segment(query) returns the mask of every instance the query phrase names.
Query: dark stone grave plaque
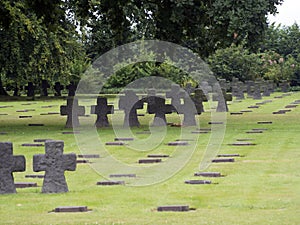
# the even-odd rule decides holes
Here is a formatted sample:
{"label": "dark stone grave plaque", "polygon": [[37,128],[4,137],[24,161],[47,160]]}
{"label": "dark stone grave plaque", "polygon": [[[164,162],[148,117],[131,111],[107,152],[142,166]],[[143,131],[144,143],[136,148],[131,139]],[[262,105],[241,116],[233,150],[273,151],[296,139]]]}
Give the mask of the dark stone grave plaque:
{"label": "dark stone grave plaque", "polygon": [[113,139],[116,141],[133,141],[134,139],[135,138],[127,137],[118,137]]}
{"label": "dark stone grave plaque", "polygon": [[147,156],[147,157],[152,158],[167,158],[170,156],[166,154],[150,154],[148,155]]}
{"label": "dark stone grave plaque", "polygon": [[59,213],[63,213],[78,212],[87,212],[92,210],[89,210],[87,206],[61,206],[56,208],[51,212]]}
{"label": "dark stone grave plaque", "polygon": [[6,113],[0,113],[0,116],[5,116],[9,114]]}
{"label": "dark stone grave plaque", "polygon": [[242,110],[239,112],[245,113],[254,112],[251,110]]}
{"label": "dark stone grave plaque", "polygon": [[32,116],[28,116],[22,115],[23,116],[19,116],[19,118],[32,118]]}
{"label": "dark stone grave plaque", "polygon": [[212,122],[208,122],[208,124],[213,125],[219,125],[224,124],[224,122],[216,121],[210,121]]}
{"label": "dark stone grave plaque", "polygon": [[44,126],[44,124],[28,124],[28,126]]}
{"label": "dark stone grave plaque", "polygon": [[243,115],[243,112],[231,112],[230,115]]}
{"label": "dark stone grave plaque", "polygon": [[81,132],[79,131],[63,131],[62,134],[78,134]]}
{"label": "dark stone grave plaque", "polygon": [[86,164],[90,163],[90,161],[85,159],[80,159],[75,161],[77,162],[75,163],[80,164]]}
{"label": "dark stone grave plaque", "polygon": [[188,180],[184,182],[186,183],[184,184],[200,184],[198,185],[203,184],[211,184],[212,182],[208,180]]}
{"label": "dark stone grave plaque", "polygon": [[117,141],[113,142],[106,142],[105,145],[114,146],[121,146],[125,145],[125,143],[120,141]]}
{"label": "dark stone grave plaque", "polygon": [[236,141],[253,141],[256,139],[250,138],[240,138],[236,139]]}
{"label": "dark stone grave plaque", "polygon": [[45,171],[45,177],[43,182],[42,193],[55,193],[68,192],[68,187],[66,182],[64,173],[66,170],[71,171],[76,171],[76,154],[72,153],[68,154],[63,154],[64,142],[62,141],[56,141],[52,140],[45,142],[45,154],[38,154],[33,156],[33,171],[36,172]]}
{"label": "dark stone grave plaque", "polygon": [[174,212],[185,212],[190,210],[189,206],[187,205],[170,205],[168,206],[161,206],[157,207],[157,211],[162,212],[166,211],[167,212],[171,211]]}
{"label": "dark stone grave plaque", "polygon": [[99,181],[101,182],[97,182],[97,185],[105,186],[120,185],[125,185],[125,182],[123,181]]}
{"label": "dark stone grave plaque", "polygon": [[258,121],[257,124],[272,124],[274,122],[270,121]]}
{"label": "dark stone grave plaque", "polygon": [[0,142],[0,194],[3,194],[16,193],[16,187],[15,189],[14,181],[13,172],[21,172],[25,171],[25,162],[26,164],[25,157],[22,155],[13,156],[13,146],[11,142]]}
{"label": "dark stone grave plaque", "polygon": [[295,108],[299,105],[286,105],[285,108]]}
{"label": "dark stone grave plaque", "polygon": [[197,130],[195,131],[191,131],[192,134],[204,134],[211,133],[209,131]]}
{"label": "dark stone grave plaque", "polygon": [[215,158],[217,159],[213,159],[212,162],[215,163],[222,163],[233,162],[236,160],[233,158]]}
{"label": "dark stone grave plaque", "polygon": [[250,106],[247,108],[252,109],[256,109],[261,107],[257,105],[252,105],[254,106]]}
{"label": "dark stone grave plaque", "polygon": [[0,135],[7,135],[9,133],[5,132],[0,132]]}
{"label": "dark stone grave plaque", "polygon": [[140,132],[136,132],[136,134],[151,134],[151,132],[149,131],[138,131]]}
{"label": "dark stone grave plaque", "polygon": [[24,188],[37,187],[37,183],[31,182],[16,182],[14,183],[16,188]]}
{"label": "dark stone grave plaque", "polygon": [[166,145],[171,146],[185,146],[190,144],[186,141],[176,141],[174,142],[170,142]]}
{"label": "dark stone grave plaque", "polygon": [[77,155],[78,158],[100,158],[100,155],[98,154],[87,154],[83,155]]}
{"label": "dark stone grave plaque", "polygon": [[152,158],[154,159],[149,158],[147,159],[142,159],[138,160],[138,163],[141,164],[147,164],[154,163],[158,163],[162,162],[162,159],[158,158]]}
{"label": "dark stone grave plaque", "polygon": [[241,155],[239,154],[220,154],[216,156],[219,157],[226,157],[224,158],[229,157],[241,157]]}
{"label": "dark stone grave plaque", "polygon": [[236,142],[228,145],[237,146],[253,146],[257,144],[250,142]]}
{"label": "dark stone grave plaque", "polygon": [[195,175],[193,176],[211,177],[220,177],[222,176],[220,172],[197,172],[193,174]]}
{"label": "dark stone grave plaque", "polygon": [[31,143],[25,143],[21,144],[21,146],[26,147],[38,147],[45,146],[43,144]]}
{"label": "dark stone grave plaque", "polygon": [[263,133],[263,131],[261,130],[252,130],[245,132],[249,134],[254,134]]}
{"label": "dark stone grave plaque", "polygon": [[51,140],[53,139],[35,139],[32,141],[37,142],[45,142],[46,141]]}
{"label": "dark stone grave plaque", "polygon": [[108,176],[112,178],[113,177],[123,177],[136,178],[136,174],[112,174]]}

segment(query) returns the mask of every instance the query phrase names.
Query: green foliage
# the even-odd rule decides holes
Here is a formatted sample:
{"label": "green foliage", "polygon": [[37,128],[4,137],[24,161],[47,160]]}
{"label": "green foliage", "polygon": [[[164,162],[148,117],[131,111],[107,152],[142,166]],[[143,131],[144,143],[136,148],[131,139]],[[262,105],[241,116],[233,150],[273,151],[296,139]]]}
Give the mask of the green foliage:
{"label": "green foliage", "polygon": [[208,58],[208,62],[212,70],[218,78],[222,78],[227,80],[231,80],[233,76],[234,77],[238,78],[242,81],[248,80],[252,80],[256,78],[261,76],[261,62],[260,58],[257,54],[251,53],[245,48],[241,45],[237,46],[232,44],[230,47],[223,49],[218,50]]}

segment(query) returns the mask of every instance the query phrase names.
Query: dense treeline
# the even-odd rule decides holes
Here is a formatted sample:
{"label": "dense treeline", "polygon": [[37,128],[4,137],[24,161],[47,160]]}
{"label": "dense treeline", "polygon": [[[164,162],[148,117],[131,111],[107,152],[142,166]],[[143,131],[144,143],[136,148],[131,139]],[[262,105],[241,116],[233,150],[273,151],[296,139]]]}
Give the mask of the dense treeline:
{"label": "dense treeline", "polygon": [[[139,0],[22,0],[13,1],[9,0],[0,0],[0,76],[0,95],[16,87],[21,88],[30,81],[37,85],[41,85],[42,80],[46,80],[52,85],[58,81],[64,84],[73,81],[77,82],[85,70],[98,56],[119,45],[142,39],[155,39],[169,41],[190,48],[204,59],[210,63],[217,76],[229,79],[233,76],[239,77],[243,80],[264,77],[268,79],[299,78],[299,28],[296,24],[290,27],[276,27],[272,25],[268,27],[267,18],[267,13],[276,14],[276,8],[284,0],[259,0],[245,1],[223,0],[153,0],[149,1]],[[137,77],[144,76],[159,75],[183,84],[189,80],[187,75],[165,63],[159,64],[147,62],[124,68],[112,77],[106,87],[121,87],[127,84]]]}

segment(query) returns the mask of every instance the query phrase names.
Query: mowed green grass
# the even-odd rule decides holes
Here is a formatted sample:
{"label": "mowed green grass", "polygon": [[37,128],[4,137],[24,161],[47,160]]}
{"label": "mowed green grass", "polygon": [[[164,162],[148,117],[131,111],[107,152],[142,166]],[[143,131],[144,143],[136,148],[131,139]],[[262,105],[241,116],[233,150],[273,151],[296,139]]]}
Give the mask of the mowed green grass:
{"label": "mowed green grass", "polygon": [[[273,115],[272,112],[281,109],[291,102],[300,98],[300,93],[295,93],[281,99],[274,99],[279,93],[275,93],[270,97],[262,99],[272,99],[273,103],[268,103],[250,113],[245,113],[241,115],[228,115],[224,140],[218,152],[226,154],[239,153],[245,157],[236,158],[236,163],[211,164],[207,171],[215,171],[220,172],[226,176],[219,178],[209,178],[193,177],[194,172],[199,171],[199,167],[211,134],[200,134],[196,147],[192,157],[184,168],[166,180],[156,184],[139,187],[126,186],[97,186],[95,182],[105,180],[99,173],[87,164],[78,164],[75,172],[65,172],[70,192],[61,194],[41,194],[42,179],[28,179],[23,177],[27,174],[34,174],[32,167],[32,158],[34,154],[44,153],[44,147],[22,147],[21,143],[33,143],[33,139],[40,138],[48,138],[65,141],[65,153],[81,153],[74,135],[62,135],[66,118],[58,115],[43,116],[39,113],[54,112],[59,112],[59,105],[64,104],[64,100],[35,100],[32,105],[21,105],[26,101],[6,102],[1,102],[0,106],[9,105],[14,107],[0,108],[0,113],[10,114],[0,116],[0,132],[5,132],[9,134],[0,136],[0,140],[13,142],[14,155],[23,154],[26,158],[26,172],[14,173],[15,182],[38,182],[38,188],[17,189],[18,194],[0,195],[0,224],[279,224],[299,224],[300,216],[300,150],[300,106],[285,115]],[[131,150],[130,146],[112,147],[106,147],[107,151],[117,159],[131,165],[138,166],[137,160],[144,157],[149,153],[159,153],[174,154],[175,148],[164,145],[169,141],[173,141],[180,136],[181,128],[175,127],[168,127],[167,133],[160,145],[150,152],[142,152]],[[87,205],[93,211],[85,213],[48,213],[58,206],[80,206]],[[188,212],[157,212],[156,207],[162,205],[188,205],[195,209]],[[248,99],[241,102],[232,102],[229,106],[231,112],[237,112],[261,101]],[[113,141],[115,134],[112,128],[106,128],[97,130],[102,141]],[[238,138],[254,138],[255,146],[229,146]],[[139,118],[143,127],[131,129],[133,133],[149,129],[148,125],[153,116],[147,115]],[[210,179],[216,184],[206,185],[188,185],[183,182],[189,179]],[[209,128],[210,112],[199,115],[200,127]],[[254,128],[268,128],[263,134],[246,134],[245,132]],[[116,117],[118,129],[122,129],[122,113],[116,111]],[[178,115],[168,115],[168,121],[179,122]],[[44,123],[45,127],[29,127],[28,123]],[[85,127],[85,121],[95,119],[95,115],[80,119]],[[258,125],[256,121],[273,121],[273,124]],[[31,119],[19,119],[18,115],[33,115]],[[35,109],[35,111],[21,113],[15,111],[23,109]],[[141,139],[148,138],[147,134],[134,136]],[[80,102],[80,104],[90,105],[94,102]],[[51,104],[53,108],[41,108]],[[190,147],[181,147],[180,152]],[[87,147],[91,145],[87,140]]]}

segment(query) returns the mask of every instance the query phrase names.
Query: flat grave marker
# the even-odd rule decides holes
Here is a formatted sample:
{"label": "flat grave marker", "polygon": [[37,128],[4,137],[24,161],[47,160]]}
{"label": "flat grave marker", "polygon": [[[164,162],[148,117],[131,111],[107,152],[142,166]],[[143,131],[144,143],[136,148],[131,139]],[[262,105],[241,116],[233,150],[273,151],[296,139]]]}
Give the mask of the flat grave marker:
{"label": "flat grave marker", "polygon": [[113,178],[114,177],[123,177],[136,178],[136,174],[113,174],[109,175],[109,177]]}
{"label": "flat grave marker", "polygon": [[125,185],[125,182],[123,181],[100,181],[95,184],[102,186],[106,186],[121,185]]}
{"label": "flat grave marker", "polygon": [[27,115],[29,116],[24,115],[20,115],[19,118],[32,118],[32,116],[31,116]]}
{"label": "flat grave marker", "polygon": [[233,158],[215,158],[217,159],[214,159],[213,158],[212,163],[224,163],[231,162],[235,162],[235,159]]}
{"label": "flat grave marker", "polygon": [[35,126],[33,127],[40,126],[44,126],[44,124],[38,123],[31,123],[27,125],[30,126]]}
{"label": "flat grave marker", "polygon": [[122,146],[126,145],[125,142],[120,141],[117,141],[113,142],[106,142],[105,145],[112,146]]}
{"label": "flat grave marker", "polygon": [[171,157],[169,155],[165,154],[150,154],[146,156],[149,158],[166,158]]}
{"label": "flat grave marker", "polygon": [[186,183],[184,184],[200,184],[198,185],[203,184],[211,184],[212,182],[208,180],[188,180],[184,182]]}
{"label": "flat grave marker", "polygon": [[158,163],[162,162],[162,159],[158,158],[148,158],[146,159],[139,159],[138,162],[140,164],[145,164]]}
{"label": "flat grave marker", "polygon": [[184,212],[191,210],[190,209],[188,205],[171,205],[167,206],[158,206],[157,209],[158,212]]}
{"label": "flat grave marker", "polygon": [[197,172],[193,174],[195,175],[193,176],[211,177],[220,177],[222,176],[220,172]]}
{"label": "flat grave marker", "polygon": [[100,155],[98,154],[86,154],[82,155],[77,155],[78,158],[100,158]]}
{"label": "flat grave marker", "polygon": [[21,146],[26,147],[41,147],[45,145],[38,143],[24,143],[22,144],[21,145]]}
{"label": "flat grave marker", "polygon": [[92,211],[86,206],[61,206],[56,208],[50,212],[60,213],[64,213],[79,212],[85,212]]}
{"label": "flat grave marker", "polygon": [[236,146],[253,146],[257,144],[251,142],[247,142],[241,141],[243,142],[237,142],[229,144],[229,145]]}
{"label": "flat grave marker", "polygon": [[34,174],[30,175],[25,175],[25,178],[37,178],[42,179],[46,176],[42,175],[37,175]]}
{"label": "flat grave marker", "polygon": [[166,145],[171,146],[185,146],[189,145],[188,141],[176,141],[174,142],[170,142]]}
{"label": "flat grave marker", "polygon": [[133,141],[134,139],[135,138],[127,137],[118,137],[113,139],[116,141]]}
{"label": "flat grave marker", "polygon": [[272,124],[274,122],[270,121],[258,121],[257,124]]}
{"label": "flat grave marker", "polygon": [[224,158],[229,157],[241,157],[241,155],[239,154],[218,154],[217,157],[226,157]]}

